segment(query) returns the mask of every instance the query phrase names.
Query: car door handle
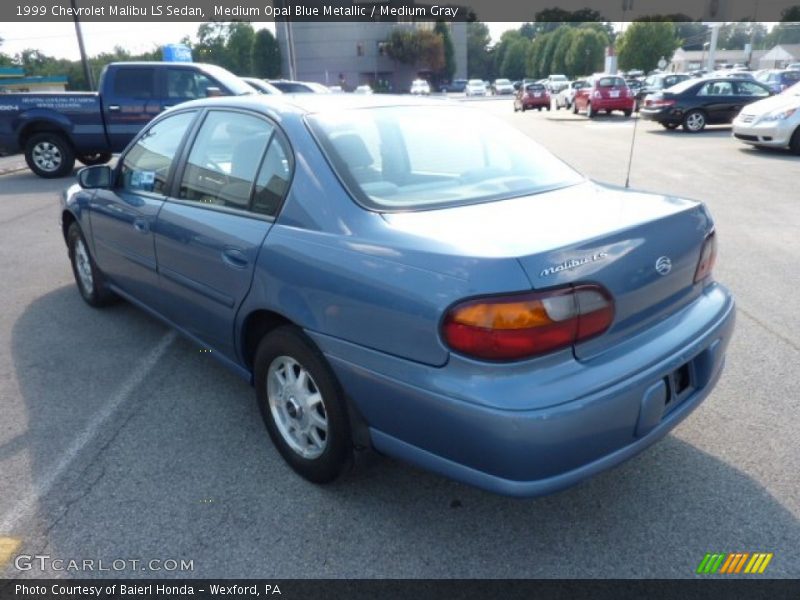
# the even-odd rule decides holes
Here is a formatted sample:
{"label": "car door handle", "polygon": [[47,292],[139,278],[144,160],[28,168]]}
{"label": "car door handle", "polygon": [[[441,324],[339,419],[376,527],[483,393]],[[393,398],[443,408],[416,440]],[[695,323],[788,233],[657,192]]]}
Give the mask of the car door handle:
{"label": "car door handle", "polygon": [[149,233],[150,229],[149,224],[147,220],[143,218],[136,218],[133,222],[133,227],[136,231],[140,233],[145,234]]}
{"label": "car door handle", "polygon": [[117,112],[121,110],[121,107],[118,105],[109,105],[108,108],[109,112]]}
{"label": "car door handle", "polygon": [[222,251],[221,256],[224,263],[233,268],[240,269],[246,268],[249,262],[245,254],[241,250],[233,248],[228,248]]}

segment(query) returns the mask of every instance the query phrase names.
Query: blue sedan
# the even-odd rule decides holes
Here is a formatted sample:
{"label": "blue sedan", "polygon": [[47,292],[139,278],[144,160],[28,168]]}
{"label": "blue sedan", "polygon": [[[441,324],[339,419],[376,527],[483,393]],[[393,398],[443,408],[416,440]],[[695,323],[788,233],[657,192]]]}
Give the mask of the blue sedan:
{"label": "blue sedan", "polygon": [[319,484],[338,478],[362,451],[372,449],[481,488],[521,497],[555,492],[624,461],[664,436],[706,398],[720,377],[734,324],[734,302],[729,292],[712,278],[717,243],[712,219],[702,202],[614,188],[589,181],[512,127],[468,106],[443,100],[383,96],[309,95],[207,99],[181,105],[157,117],[129,146],[115,166],[86,167],[63,196],[63,233],[80,295],[95,308],[123,297],[176,329],[255,386],[257,402],[273,444],[296,473]]}

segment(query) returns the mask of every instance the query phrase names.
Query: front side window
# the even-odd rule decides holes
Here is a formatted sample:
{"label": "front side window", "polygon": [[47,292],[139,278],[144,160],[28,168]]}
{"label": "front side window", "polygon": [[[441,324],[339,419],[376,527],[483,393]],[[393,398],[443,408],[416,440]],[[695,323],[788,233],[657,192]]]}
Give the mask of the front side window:
{"label": "front side window", "polygon": [[167,74],[167,96],[172,99],[188,100],[200,98],[206,98],[208,87],[219,87],[219,85],[215,82],[201,73],[186,69],[168,69]]}
{"label": "front side window", "polygon": [[738,90],[738,94],[744,96],[765,97],[770,95],[768,90],[767,90],[762,86],[752,82],[741,81],[736,83]]}
{"label": "front side window", "polygon": [[254,180],[263,155],[274,129],[267,121],[252,115],[222,111],[212,111],[207,115],[193,144],[183,175],[178,198],[203,204],[248,210]]}
{"label": "front side window", "polygon": [[177,150],[181,143],[186,132],[196,115],[196,111],[189,111],[169,116],[153,124],[138,140],[122,160],[120,172],[120,186],[125,190],[158,193],[163,193],[171,164]]}
{"label": "front side window", "polygon": [[583,178],[526,136],[503,121],[466,107],[443,105],[369,108],[315,114],[307,117],[308,122],[335,170],[359,202],[376,210],[405,210],[497,200],[526,195],[579,183]]}

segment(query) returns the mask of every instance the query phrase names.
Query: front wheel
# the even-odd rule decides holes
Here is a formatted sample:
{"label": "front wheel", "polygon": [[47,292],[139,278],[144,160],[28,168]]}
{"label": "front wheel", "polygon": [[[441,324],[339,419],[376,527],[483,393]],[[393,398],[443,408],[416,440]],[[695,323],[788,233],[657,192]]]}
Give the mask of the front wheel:
{"label": "front wheel", "polygon": [[800,155],[800,126],[795,131],[790,141],[789,147],[792,152],[797,155]]}
{"label": "front wheel", "polygon": [[76,283],[80,293],[85,302],[91,306],[96,307],[104,306],[116,300],[115,294],[108,289],[104,276],[96,264],[89,251],[88,246],[77,223],[72,223],[69,228],[67,234],[68,253]]}
{"label": "front wheel", "polygon": [[103,164],[107,163],[111,159],[112,155],[111,153],[94,153],[90,154],[77,155],[77,159],[78,161],[87,166],[91,166]]}
{"label": "front wheel", "polygon": [[697,110],[692,110],[686,114],[683,120],[683,130],[692,133],[697,133],[703,130],[706,125],[706,118],[704,112]]}
{"label": "front wheel", "polygon": [[61,134],[53,132],[43,132],[31,136],[26,143],[24,150],[26,163],[35,174],[43,178],[56,178],[63,177],[72,172],[75,161],[75,154],[70,144]]}
{"label": "front wheel", "polygon": [[255,382],[258,405],[267,430],[274,444],[284,459],[299,475],[315,483],[327,483],[337,478],[352,462],[352,442],[344,395],[325,358],[307,337],[298,329],[292,326],[282,326],[265,336],[258,348],[255,359]]}

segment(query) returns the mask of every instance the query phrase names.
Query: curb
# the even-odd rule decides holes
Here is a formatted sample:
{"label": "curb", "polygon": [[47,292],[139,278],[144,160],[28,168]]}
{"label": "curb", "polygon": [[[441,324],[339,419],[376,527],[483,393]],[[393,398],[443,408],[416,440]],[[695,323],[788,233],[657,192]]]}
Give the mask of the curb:
{"label": "curb", "polygon": [[0,169],[0,176],[8,175],[11,174],[27,170],[29,170],[26,164],[22,166],[18,166]]}

